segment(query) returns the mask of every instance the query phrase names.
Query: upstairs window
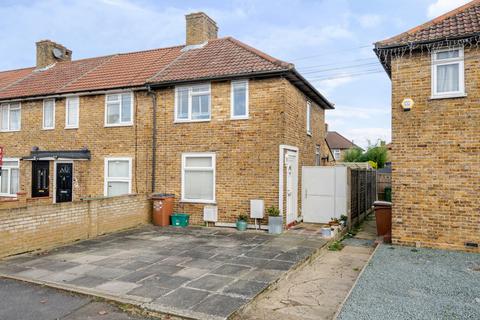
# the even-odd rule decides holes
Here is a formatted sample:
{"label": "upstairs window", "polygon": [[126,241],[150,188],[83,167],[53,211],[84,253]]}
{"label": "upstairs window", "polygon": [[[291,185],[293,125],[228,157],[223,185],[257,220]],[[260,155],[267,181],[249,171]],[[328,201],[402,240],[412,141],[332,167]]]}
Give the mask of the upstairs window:
{"label": "upstairs window", "polygon": [[131,92],[125,92],[127,93],[110,94],[106,96],[106,101],[105,124],[107,126],[127,126],[133,124],[133,97]]}
{"label": "upstairs window", "polygon": [[5,196],[16,197],[16,194],[19,190],[19,159],[7,159],[9,158],[3,160],[3,164],[1,168],[0,183],[0,195]]}
{"label": "upstairs window", "polygon": [[68,97],[66,100],[66,120],[65,126],[67,129],[72,128],[78,128],[79,126],[79,97],[77,96],[75,97]]}
{"label": "upstairs window", "polygon": [[463,48],[459,48],[455,49],[451,49],[434,51],[432,54],[432,97],[439,97],[460,96],[465,94],[464,85],[464,52]]}
{"label": "upstairs window", "polygon": [[19,131],[21,127],[21,107],[20,103],[5,103],[0,105],[0,131]]}
{"label": "upstairs window", "polygon": [[53,99],[47,99],[43,101],[43,129],[45,130],[49,130],[54,129],[55,125],[55,100]]}
{"label": "upstairs window", "polygon": [[210,84],[202,84],[200,85],[176,87],[175,112],[175,122],[209,121],[211,117],[211,99]]}
{"label": "upstairs window", "polygon": [[242,80],[238,81],[231,81],[231,119],[244,119],[248,118],[248,80]]}
{"label": "upstairs window", "polygon": [[308,135],[311,135],[311,102],[309,101],[307,101],[306,114],[306,130]]}

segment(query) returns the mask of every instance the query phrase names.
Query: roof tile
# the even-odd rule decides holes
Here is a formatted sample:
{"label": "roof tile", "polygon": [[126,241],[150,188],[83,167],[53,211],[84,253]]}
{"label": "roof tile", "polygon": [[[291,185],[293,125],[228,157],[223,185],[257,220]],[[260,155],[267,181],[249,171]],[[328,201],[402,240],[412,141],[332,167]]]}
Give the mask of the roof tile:
{"label": "roof tile", "polygon": [[376,43],[377,48],[393,46],[399,46],[406,45],[410,43],[437,41],[453,38],[468,37],[480,33],[480,0],[474,0],[456,9],[434,19],[428,22],[396,36]]}

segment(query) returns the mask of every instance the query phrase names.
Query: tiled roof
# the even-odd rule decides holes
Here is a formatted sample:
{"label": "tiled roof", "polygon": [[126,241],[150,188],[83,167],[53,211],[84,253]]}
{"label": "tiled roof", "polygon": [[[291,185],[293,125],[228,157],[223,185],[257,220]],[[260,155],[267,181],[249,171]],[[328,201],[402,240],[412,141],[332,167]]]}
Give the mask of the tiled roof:
{"label": "tiled roof", "polygon": [[44,70],[36,70],[32,68],[0,72],[0,100],[21,98],[78,92],[142,86],[148,84],[185,81],[191,80],[263,73],[268,72],[278,72],[292,70],[293,65],[277,60],[232,38],[221,38],[210,41],[202,47],[196,49],[184,50],[184,46],[180,46],[137,52],[128,53],[71,61],[59,62]]}
{"label": "tiled roof", "polygon": [[440,41],[455,38],[469,37],[480,33],[480,0],[474,0],[456,9],[434,19],[428,22],[396,36],[376,43],[377,48],[406,45],[411,43]]}
{"label": "tiled roof", "polygon": [[349,149],[353,147],[359,147],[349,140],[337,132],[335,131],[330,131],[327,133],[326,140],[328,145],[330,149]]}

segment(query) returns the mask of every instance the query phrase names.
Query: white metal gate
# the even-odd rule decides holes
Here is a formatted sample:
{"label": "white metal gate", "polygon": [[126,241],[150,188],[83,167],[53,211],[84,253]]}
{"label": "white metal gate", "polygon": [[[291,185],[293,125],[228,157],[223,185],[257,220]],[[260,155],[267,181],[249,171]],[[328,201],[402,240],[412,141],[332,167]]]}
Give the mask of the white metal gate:
{"label": "white metal gate", "polygon": [[302,212],[304,222],[311,223],[328,223],[332,217],[339,218],[343,214],[347,215],[348,191],[348,168],[343,166],[333,167],[302,167]]}

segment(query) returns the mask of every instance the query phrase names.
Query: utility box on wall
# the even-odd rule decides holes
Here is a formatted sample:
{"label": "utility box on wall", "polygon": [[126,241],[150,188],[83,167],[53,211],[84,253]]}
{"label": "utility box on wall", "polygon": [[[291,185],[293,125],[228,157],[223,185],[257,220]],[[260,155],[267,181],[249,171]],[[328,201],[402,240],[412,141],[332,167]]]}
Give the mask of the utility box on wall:
{"label": "utility box on wall", "polygon": [[204,209],[204,214],[203,218],[205,222],[217,222],[218,220],[218,210],[217,206],[205,206]]}
{"label": "utility box on wall", "polygon": [[253,219],[263,219],[264,215],[264,200],[254,199],[256,200],[250,200],[250,217]]}

